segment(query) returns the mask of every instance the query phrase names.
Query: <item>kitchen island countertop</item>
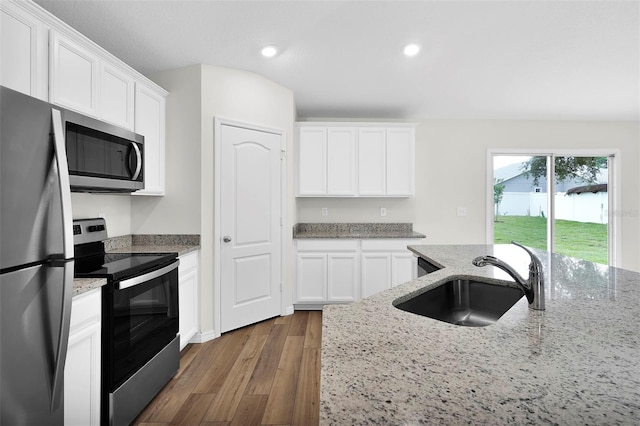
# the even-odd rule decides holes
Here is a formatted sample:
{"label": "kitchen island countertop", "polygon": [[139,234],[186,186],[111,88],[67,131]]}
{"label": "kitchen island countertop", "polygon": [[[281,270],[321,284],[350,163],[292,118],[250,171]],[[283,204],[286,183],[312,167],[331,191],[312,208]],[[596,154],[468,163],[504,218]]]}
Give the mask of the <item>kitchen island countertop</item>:
{"label": "kitchen island countertop", "polygon": [[414,253],[444,268],[353,304],[326,306],[323,317],[320,424],[546,424],[640,424],[640,333],[637,321],[640,303],[640,274],[534,249],[542,261],[545,274],[546,311],[532,311],[523,297],[495,324],[484,327],[461,327],[396,309],[392,303],[437,286],[451,277],[463,278],[478,276],[502,285],[515,285],[503,271],[491,266],[477,268],[470,261],[480,255],[493,254],[516,268],[521,275],[527,276],[529,257],[523,250],[511,245],[423,245],[409,247]]}

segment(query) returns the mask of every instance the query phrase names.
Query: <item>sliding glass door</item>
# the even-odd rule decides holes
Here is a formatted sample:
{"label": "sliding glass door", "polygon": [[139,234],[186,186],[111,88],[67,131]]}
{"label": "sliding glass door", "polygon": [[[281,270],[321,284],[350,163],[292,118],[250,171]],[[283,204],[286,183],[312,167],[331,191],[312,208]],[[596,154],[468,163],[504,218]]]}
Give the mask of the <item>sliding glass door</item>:
{"label": "sliding glass door", "polygon": [[604,264],[615,264],[615,234],[610,220],[613,196],[613,156],[601,156],[559,153],[519,155],[494,153],[490,155],[492,175],[490,191],[493,195],[492,222],[488,227],[492,230],[491,239],[497,244],[515,241],[528,246]]}

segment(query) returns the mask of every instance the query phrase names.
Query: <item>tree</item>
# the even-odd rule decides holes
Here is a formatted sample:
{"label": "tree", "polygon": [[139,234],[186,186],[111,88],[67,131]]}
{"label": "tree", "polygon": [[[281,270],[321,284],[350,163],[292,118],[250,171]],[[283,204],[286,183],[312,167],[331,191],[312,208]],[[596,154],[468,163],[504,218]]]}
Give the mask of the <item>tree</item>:
{"label": "tree", "polygon": [[494,196],[495,212],[494,221],[497,221],[497,217],[499,216],[499,207],[503,197],[505,186],[502,179],[494,179]]}
{"label": "tree", "polygon": [[[584,180],[589,183],[596,183],[599,170],[607,167],[607,157],[581,157],[565,156],[565,157],[555,157],[555,167],[556,183],[562,182],[572,178]],[[533,177],[533,185],[538,186],[540,177],[546,177],[547,171],[547,156],[539,156],[537,157],[531,157],[522,167],[525,177]]]}

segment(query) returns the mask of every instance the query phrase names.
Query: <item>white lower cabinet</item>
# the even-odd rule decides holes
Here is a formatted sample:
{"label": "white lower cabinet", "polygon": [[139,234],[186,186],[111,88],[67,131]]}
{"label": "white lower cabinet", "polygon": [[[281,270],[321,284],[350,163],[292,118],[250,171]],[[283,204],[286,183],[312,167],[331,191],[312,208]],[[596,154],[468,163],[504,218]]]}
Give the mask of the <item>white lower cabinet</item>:
{"label": "white lower cabinet", "polygon": [[296,244],[296,284],[295,305],[296,309],[321,309],[323,304],[353,302],[380,292],[413,279],[417,276],[417,267],[415,257],[406,247],[420,241],[413,239],[356,240],[340,239],[325,239],[321,240],[305,239],[297,239]]}
{"label": "white lower cabinet", "polygon": [[101,362],[101,289],[96,289],[72,298],[72,304],[70,330],[67,357],[65,367],[64,402],[64,425],[100,425],[100,396]]}
{"label": "white lower cabinet", "polygon": [[367,297],[391,288],[391,257],[390,253],[362,253],[362,280],[361,284],[362,292],[362,297]]}
{"label": "white lower cabinet", "polygon": [[303,307],[310,308],[319,308],[327,302],[334,303],[352,302],[358,299],[358,283],[359,279],[358,266],[359,261],[358,242],[353,240],[298,240],[296,247],[296,303]]}
{"label": "white lower cabinet", "polygon": [[180,349],[182,350],[199,330],[199,307],[199,251],[195,251],[179,257],[180,262],[179,269],[179,319]]}

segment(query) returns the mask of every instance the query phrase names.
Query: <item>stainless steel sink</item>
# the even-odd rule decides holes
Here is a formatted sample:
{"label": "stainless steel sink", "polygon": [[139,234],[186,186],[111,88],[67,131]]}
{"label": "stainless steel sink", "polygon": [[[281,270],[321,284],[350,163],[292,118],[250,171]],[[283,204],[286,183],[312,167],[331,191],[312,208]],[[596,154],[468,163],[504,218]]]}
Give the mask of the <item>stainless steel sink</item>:
{"label": "stainless steel sink", "polygon": [[489,325],[494,323],[525,295],[520,289],[493,284],[477,280],[454,279],[405,301],[394,305],[398,309],[457,325],[476,327]]}

